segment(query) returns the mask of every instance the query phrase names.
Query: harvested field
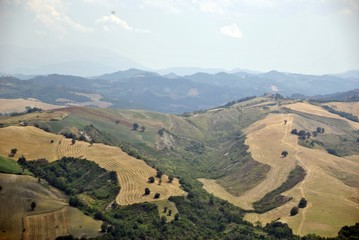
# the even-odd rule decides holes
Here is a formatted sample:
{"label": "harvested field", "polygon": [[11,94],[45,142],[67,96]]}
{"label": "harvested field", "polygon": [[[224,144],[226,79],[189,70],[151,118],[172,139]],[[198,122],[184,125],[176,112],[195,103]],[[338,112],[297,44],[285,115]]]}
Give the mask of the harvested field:
{"label": "harvested field", "polygon": [[[180,189],[180,185],[177,179],[174,179],[172,183],[167,182],[168,175],[162,175],[162,184],[158,184],[160,179],[156,178],[155,183],[147,183],[148,178],[156,175],[156,170],[148,166],[144,161],[133,158],[118,148],[101,144],[94,144],[91,146],[86,142],[78,141],[74,144],[71,143],[71,139],[67,139],[62,136],[49,133],[33,127],[16,127],[12,126],[0,129],[0,135],[4,137],[0,139],[0,154],[5,155],[10,154],[10,149],[14,148],[18,149],[15,159],[22,155],[29,159],[35,160],[41,158],[45,158],[50,161],[54,161],[63,157],[71,157],[84,158],[96,162],[102,167],[110,171],[116,171],[121,189],[119,194],[116,199],[117,203],[121,205],[126,205],[143,202],[153,202],[166,199],[171,196],[186,195],[186,192]],[[144,195],[144,188],[150,188],[151,194],[147,196]],[[160,193],[160,198],[154,199],[154,193]]]}
{"label": "harvested field", "polygon": [[[255,123],[246,129],[247,137],[246,143],[255,160],[270,165],[271,169],[264,181],[237,198],[223,193],[223,189],[214,185],[213,180],[202,181],[206,190],[211,189],[214,195],[221,197],[237,205],[248,209],[252,208],[251,204],[284,182],[290,170],[297,164],[303,167],[306,172],[305,179],[282,195],[294,198],[292,200],[281,206],[263,214],[250,213],[246,215],[245,219],[255,224],[258,220],[263,224],[279,219],[283,222],[287,222],[296,234],[303,235],[314,233],[324,236],[335,236],[343,225],[352,225],[359,220],[359,188],[358,184],[359,174],[359,159],[355,156],[341,158],[330,154],[320,149],[310,149],[298,145],[297,135],[290,134],[291,129],[299,125],[307,125],[301,122],[295,123],[296,119],[303,122],[303,118],[299,118],[294,114],[277,114],[267,116],[266,118]],[[298,104],[293,104],[295,109],[322,116],[345,120],[336,115],[327,112],[316,106]],[[299,210],[299,214],[293,217],[289,216],[290,209],[298,204],[302,196],[308,200],[308,207]],[[281,158],[280,154],[283,149],[289,152],[287,158]],[[326,126],[327,131],[340,131],[336,129]],[[282,123],[284,119],[288,120],[287,124]],[[350,176],[350,186],[347,180]],[[311,122],[308,126],[315,126]]]}
{"label": "harvested field", "polygon": [[44,110],[48,110],[61,108],[65,107],[60,105],[55,105],[41,102],[41,101],[34,99],[0,99],[0,113],[25,112],[23,111],[27,110],[24,108],[28,106],[32,107],[36,107],[40,108]]}
{"label": "harvested field", "polygon": [[[78,210],[67,206],[67,199],[65,195],[56,189],[48,185],[44,182],[38,183],[37,179],[33,177],[24,175],[0,174],[0,183],[3,187],[0,196],[0,210],[2,218],[0,218],[0,239],[32,239],[53,239],[58,236],[71,234],[77,237],[85,235],[90,236],[97,236],[102,221],[96,221],[82,213]],[[36,207],[34,211],[31,210],[30,205],[32,201],[36,201]],[[81,220],[82,230],[79,230],[79,220]],[[59,224],[65,224],[66,221],[66,228]],[[56,226],[62,226],[62,228],[56,228]]]}
{"label": "harvested field", "polygon": [[335,109],[335,110],[340,111],[347,112],[359,117],[359,102],[329,102],[331,103],[326,103],[322,105],[328,105]]}

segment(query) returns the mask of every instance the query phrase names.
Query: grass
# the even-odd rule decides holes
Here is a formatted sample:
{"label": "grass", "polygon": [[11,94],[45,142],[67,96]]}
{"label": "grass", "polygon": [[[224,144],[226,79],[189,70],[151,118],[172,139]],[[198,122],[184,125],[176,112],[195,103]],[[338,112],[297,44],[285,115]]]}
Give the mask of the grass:
{"label": "grass", "polygon": [[[62,192],[50,186],[43,179],[40,184],[36,178],[23,175],[0,174],[0,183],[3,188],[0,194],[0,210],[1,214],[0,221],[0,239],[22,239],[23,228],[26,234],[31,231],[35,231],[37,236],[52,236],[52,238],[65,234],[72,234],[78,237],[85,235],[94,237],[98,235],[98,230],[101,224],[101,221],[96,221],[80,212],[69,208],[67,203],[68,199]],[[61,211],[61,217],[68,220],[60,222],[67,225],[67,227],[64,232],[63,229],[55,229],[56,225],[51,225]],[[32,201],[36,202],[35,212],[31,210],[30,205]],[[78,220],[81,220],[82,230],[81,236],[78,230],[79,223]],[[30,216],[37,220],[28,222]],[[23,219],[24,217],[25,227],[23,225]]]}
{"label": "grass", "polygon": [[0,172],[4,173],[21,174],[23,173],[23,171],[20,165],[15,161],[11,159],[10,159],[0,156]]}
{"label": "grass", "polygon": [[282,205],[291,200],[291,198],[280,194],[292,188],[297,184],[303,180],[306,174],[304,169],[300,166],[296,166],[296,168],[291,171],[287,179],[281,186],[274,190],[266,194],[263,198],[258,201],[254,202],[253,205],[254,208],[257,213],[263,213],[269,211]]}

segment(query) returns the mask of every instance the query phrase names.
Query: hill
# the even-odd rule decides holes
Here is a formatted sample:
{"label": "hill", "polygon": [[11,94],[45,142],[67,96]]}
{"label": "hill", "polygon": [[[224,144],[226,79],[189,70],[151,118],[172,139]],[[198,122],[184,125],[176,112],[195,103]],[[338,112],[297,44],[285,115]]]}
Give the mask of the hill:
{"label": "hill", "polygon": [[40,108],[44,110],[48,110],[53,109],[62,108],[63,106],[44,103],[35,99],[0,99],[0,113],[7,113],[22,112],[26,111],[26,107],[29,107],[33,108],[35,107]]}
{"label": "hill", "polygon": [[[320,105],[272,96],[257,98],[248,98],[232,102],[221,107],[208,110],[180,115],[171,115],[139,110],[124,110],[71,107],[53,112],[66,112],[67,117],[54,121],[39,121],[35,118],[27,120],[30,125],[37,125],[56,133],[73,133],[76,137],[87,136],[97,142],[118,146],[131,155],[145,160],[145,162],[168,175],[179,176],[183,189],[189,192],[188,198],[172,197],[171,201],[175,202],[179,214],[185,214],[191,222],[195,221],[188,210],[188,205],[195,206],[212,202],[221,201],[203,191],[201,181],[205,190],[246,210],[245,219],[255,223],[259,221],[264,224],[278,219],[293,228],[294,232],[301,235],[315,233],[324,236],[334,236],[344,224],[350,225],[358,221],[359,217],[356,213],[359,183],[358,170],[358,123],[329,112]],[[107,147],[102,149],[102,144],[93,143],[97,153],[93,153],[89,144],[78,141],[73,145],[66,139],[61,142],[58,154],[63,154],[61,148],[77,157],[81,156],[96,161],[105,168],[115,170],[117,165],[106,165],[100,158],[98,152],[106,152],[116,154]],[[292,218],[288,215],[292,207],[298,205],[300,198],[306,198],[309,204]],[[291,133],[293,129],[304,130],[305,136]],[[8,153],[11,148],[10,144],[0,151]],[[282,151],[287,151],[288,157],[281,156]],[[133,129],[135,122],[139,126],[137,130]],[[87,146],[86,150],[82,150],[82,145]],[[0,130],[13,128],[7,127]]]}

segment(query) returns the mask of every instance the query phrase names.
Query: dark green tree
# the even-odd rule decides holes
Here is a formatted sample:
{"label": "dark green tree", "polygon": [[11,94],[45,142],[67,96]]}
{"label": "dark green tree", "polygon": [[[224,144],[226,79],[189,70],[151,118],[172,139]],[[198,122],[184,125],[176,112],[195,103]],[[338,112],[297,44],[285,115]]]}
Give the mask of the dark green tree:
{"label": "dark green tree", "polygon": [[298,206],[297,208],[296,206],[292,208],[290,212],[291,217],[292,216],[296,216],[294,215],[298,214],[299,211]]}
{"label": "dark green tree", "polygon": [[155,200],[156,199],[160,198],[160,193],[156,193],[154,196]]}
{"label": "dark green tree", "polygon": [[179,214],[177,212],[174,217],[174,220],[177,221],[179,220]]}
{"label": "dark green tree", "polygon": [[301,198],[301,199],[298,205],[299,208],[305,208],[307,205],[307,200],[305,198]]}
{"label": "dark green tree", "polygon": [[134,123],[133,126],[133,130],[135,130],[135,131],[139,128],[139,124],[138,123]]}
{"label": "dark green tree", "polygon": [[145,188],[145,192],[144,195],[149,195],[151,191],[150,190],[149,188]]}
{"label": "dark green tree", "polygon": [[30,206],[31,206],[32,211],[34,211],[36,207],[36,202],[33,201]]}
{"label": "dark green tree", "polygon": [[281,155],[283,156],[281,157],[285,157],[289,154],[288,153],[287,151],[282,151]]}
{"label": "dark green tree", "polygon": [[152,176],[148,178],[148,182],[150,183],[154,183],[155,182],[155,178]]}

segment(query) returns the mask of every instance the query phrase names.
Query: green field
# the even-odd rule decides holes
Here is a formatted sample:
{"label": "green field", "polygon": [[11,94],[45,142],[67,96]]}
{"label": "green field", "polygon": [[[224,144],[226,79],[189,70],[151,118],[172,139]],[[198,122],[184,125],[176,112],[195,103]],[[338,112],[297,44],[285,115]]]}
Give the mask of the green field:
{"label": "green field", "polygon": [[1,156],[0,157],[0,172],[5,173],[22,174],[23,172],[23,171],[20,165],[15,161],[11,159]]}

